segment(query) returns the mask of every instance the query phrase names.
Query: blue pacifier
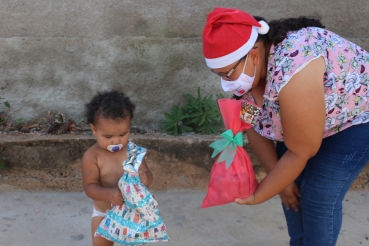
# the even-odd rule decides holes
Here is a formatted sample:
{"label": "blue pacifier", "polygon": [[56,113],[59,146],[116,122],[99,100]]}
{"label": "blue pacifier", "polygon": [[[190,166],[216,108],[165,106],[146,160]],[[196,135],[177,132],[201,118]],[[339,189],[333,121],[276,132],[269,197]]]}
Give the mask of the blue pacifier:
{"label": "blue pacifier", "polygon": [[120,150],[121,148],[122,150],[123,144],[119,144],[117,145],[110,145],[107,147],[107,151],[108,150],[111,152],[116,152]]}

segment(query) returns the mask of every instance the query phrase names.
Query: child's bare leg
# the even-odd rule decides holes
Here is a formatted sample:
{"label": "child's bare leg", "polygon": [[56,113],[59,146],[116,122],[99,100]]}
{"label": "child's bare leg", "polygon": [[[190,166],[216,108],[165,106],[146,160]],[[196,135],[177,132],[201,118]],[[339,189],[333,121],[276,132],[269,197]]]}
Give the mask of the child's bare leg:
{"label": "child's bare leg", "polygon": [[100,224],[104,217],[97,216],[92,218],[91,229],[93,246],[113,246],[114,242],[108,240],[100,236],[94,236],[94,234],[97,228]]}

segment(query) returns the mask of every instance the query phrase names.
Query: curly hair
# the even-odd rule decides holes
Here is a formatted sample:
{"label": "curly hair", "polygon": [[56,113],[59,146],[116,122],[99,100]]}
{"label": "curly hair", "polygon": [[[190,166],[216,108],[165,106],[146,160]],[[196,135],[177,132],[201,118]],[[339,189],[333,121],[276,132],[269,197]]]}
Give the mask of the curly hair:
{"label": "curly hair", "polygon": [[113,90],[109,91],[99,92],[92,98],[90,102],[85,105],[85,115],[89,124],[95,124],[100,116],[106,119],[118,120],[125,119],[128,115],[132,120],[134,109],[135,111],[135,106],[130,100],[123,92]]}
{"label": "curly hair", "polygon": [[[291,18],[275,20],[268,22],[270,29],[268,33],[264,35],[259,35],[257,41],[262,40],[268,43],[272,43],[276,45],[281,42],[286,38],[289,31],[296,31],[306,27],[316,27],[325,28],[320,21],[321,20],[309,18],[304,16],[301,16],[297,18]],[[266,21],[263,17],[255,16],[253,17],[258,21],[262,20],[266,22]]]}
{"label": "curly hair", "polygon": [[[322,24],[319,19],[314,19],[302,16],[297,18],[291,18],[275,20],[268,22],[262,17],[258,16],[253,17],[258,21],[262,20],[268,23],[270,29],[269,29],[268,33],[263,35],[259,34],[256,42],[263,41],[268,44],[272,43],[272,44],[276,45],[282,42],[286,38],[289,31],[296,31],[306,27],[316,27],[325,28]],[[234,95],[231,97],[238,100],[243,97]]]}

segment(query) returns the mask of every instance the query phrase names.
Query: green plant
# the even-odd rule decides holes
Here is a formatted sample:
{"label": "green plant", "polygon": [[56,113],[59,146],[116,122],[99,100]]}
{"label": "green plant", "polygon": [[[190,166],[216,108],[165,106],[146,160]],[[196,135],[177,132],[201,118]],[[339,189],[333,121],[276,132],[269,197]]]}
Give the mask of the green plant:
{"label": "green plant", "polygon": [[165,114],[166,121],[160,123],[164,126],[163,131],[164,131],[172,135],[177,136],[180,134],[182,134],[192,130],[192,128],[184,124],[183,125],[183,121],[189,116],[183,112],[183,108],[175,106],[172,106],[172,114],[166,113]]}
{"label": "green plant", "polygon": [[204,97],[201,96],[200,87],[198,87],[197,94],[197,98],[196,98],[189,94],[186,94],[186,96],[189,100],[185,107],[185,111],[189,116],[186,122],[193,126],[195,131],[203,134],[207,134],[218,133],[222,125],[220,112],[217,103],[212,94],[208,97],[204,96]]}
{"label": "green plant", "polygon": [[0,162],[0,169],[5,169],[5,166],[3,162]]}
{"label": "green plant", "polygon": [[[176,136],[185,133],[189,131],[194,131],[199,133],[206,134],[218,133],[221,129],[222,125],[221,118],[219,110],[217,103],[215,99],[213,99],[213,95],[202,97],[200,87],[198,87],[197,94],[197,98],[189,94],[186,94],[188,101],[185,107],[181,107],[175,106],[172,107],[172,114],[165,113],[166,121],[160,123],[164,126],[163,131]],[[224,97],[221,93],[220,96],[222,98]]]}
{"label": "green plant", "polygon": [[24,123],[24,119],[23,118],[19,118],[17,121],[18,125],[22,125]]}
{"label": "green plant", "polygon": [[222,94],[224,93],[220,93],[219,96],[219,98],[227,98]]}
{"label": "green plant", "polygon": [[[9,102],[5,100],[6,99],[0,96],[0,100],[4,100],[4,105],[8,108],[10,108],[10,106]],[[1,92],[7,87],[8,83],[6,81],[5,86],[0,87],[0,92]]]}

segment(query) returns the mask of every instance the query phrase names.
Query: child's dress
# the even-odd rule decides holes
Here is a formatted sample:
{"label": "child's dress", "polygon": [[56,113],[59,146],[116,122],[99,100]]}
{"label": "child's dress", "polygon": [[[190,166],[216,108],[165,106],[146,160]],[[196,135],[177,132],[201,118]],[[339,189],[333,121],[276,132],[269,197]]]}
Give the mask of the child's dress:
{"label": "child's dress", "polygon": [[147,188],[141,183],[138,172],[139,167],[146,153],[146,149],[129,142],[127,152],[127,159],[122,165],[125,171],[118,184],[123,196],[124,204],[120,206],[114,206],[107,214],[100,224],[95,233],[95,236],[101,236],[109,240],[125,245],[142,245],[150,242],[169,241],[165,226],[159,213],[157,202]]}

